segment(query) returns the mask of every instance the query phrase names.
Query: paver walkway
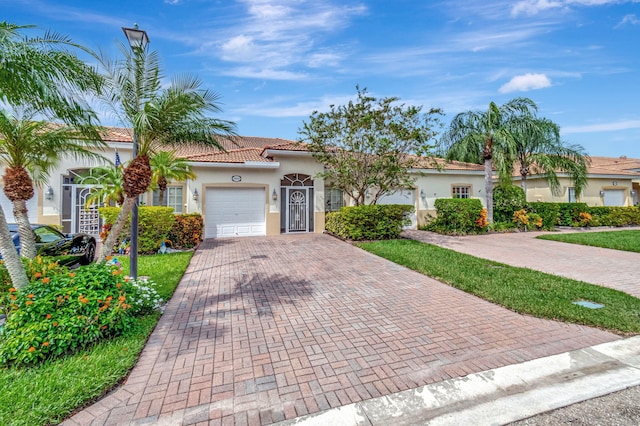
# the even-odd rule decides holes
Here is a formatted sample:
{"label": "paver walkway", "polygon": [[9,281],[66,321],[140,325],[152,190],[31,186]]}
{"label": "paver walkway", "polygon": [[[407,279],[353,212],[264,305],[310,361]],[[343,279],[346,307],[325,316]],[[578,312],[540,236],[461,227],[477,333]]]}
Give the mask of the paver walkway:
{"label": "paver walkway", "polygon": [[403,236],[454,250],[475,256],[515,266],[524,267],[620,290],[640,298],[640,253],[586,246],[534,238],[544,232],[511,233],[455,237],[457,236],[446,236],[431,232],[408,230],[403,232]]}
{"label": "paver walkway", "polygon": [[140,358],[124,386],[66,421],[68,425],[162,424],[241,425],[267,424],[452,378],[618,339],[616,335],[592,328],[566,324],[519,315],[360,250],[326,235],[288,235],[272,237],[221,239],[202,243]]}

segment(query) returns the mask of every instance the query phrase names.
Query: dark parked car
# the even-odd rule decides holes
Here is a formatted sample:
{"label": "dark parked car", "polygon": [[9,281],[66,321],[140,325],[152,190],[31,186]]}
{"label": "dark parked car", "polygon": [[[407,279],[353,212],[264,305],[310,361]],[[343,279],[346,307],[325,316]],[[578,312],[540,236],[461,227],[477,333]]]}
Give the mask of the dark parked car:
{"label": "dark parked car", "polygon": [[[35,235],[37,253],[40,255],[54,258],[62,265],[72,266],[78,263],[85,265],[90,263],[94,260],[96,247],[96,241],[94,237],[86,234],[68,234],[66,235],[47,225],[32,224],[32,229]],[[17,224],[9,224],[8,227],[13,239],[14,244],[20,253],[20,238]]]}

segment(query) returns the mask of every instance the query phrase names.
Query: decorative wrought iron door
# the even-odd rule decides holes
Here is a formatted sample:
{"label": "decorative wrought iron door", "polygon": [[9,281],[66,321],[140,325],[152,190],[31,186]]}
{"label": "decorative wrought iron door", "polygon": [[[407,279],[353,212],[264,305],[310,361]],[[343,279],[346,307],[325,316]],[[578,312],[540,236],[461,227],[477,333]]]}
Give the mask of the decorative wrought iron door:
{"label": "decorative wrought iron door", "polygon": [[308,209],[308,188],[300,188],[292,187],[287,189],[287,198],[288,202],[287,217],[287,232],[309,232]]}

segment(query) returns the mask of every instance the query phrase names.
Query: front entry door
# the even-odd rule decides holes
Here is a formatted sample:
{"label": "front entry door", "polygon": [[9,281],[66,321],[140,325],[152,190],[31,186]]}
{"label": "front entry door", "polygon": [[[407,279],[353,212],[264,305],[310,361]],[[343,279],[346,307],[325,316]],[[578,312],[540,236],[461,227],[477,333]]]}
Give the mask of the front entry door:
{"label": "front entry door", "polygon": [[309,195],[308,188],[302,187],[286,187],[287,203],[287,232],[309,232],[308,210],[308,201]]}

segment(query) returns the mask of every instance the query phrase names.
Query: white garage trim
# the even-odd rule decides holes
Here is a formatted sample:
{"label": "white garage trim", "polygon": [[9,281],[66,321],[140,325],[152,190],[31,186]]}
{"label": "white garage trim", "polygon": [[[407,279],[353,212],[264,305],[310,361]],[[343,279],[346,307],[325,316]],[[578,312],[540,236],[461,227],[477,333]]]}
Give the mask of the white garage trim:
{"label": "white garage trim", "polygon": [[205,238],[235,237],[246,236],[261,236],[266,234],[266,196],[265,188],[241,187],[210,187],[206,189],[205,206]]}
{"label": "white garage trim", "polygon": [[417,229],[417,222],[415,200],[415,190],[399,190],[392,193],[386,194],[379,198],[377,203],[385,205],[391,204],[410,205],[414,207],[414,211],[410,214],[411,224],[405,227],[405,229]]}

